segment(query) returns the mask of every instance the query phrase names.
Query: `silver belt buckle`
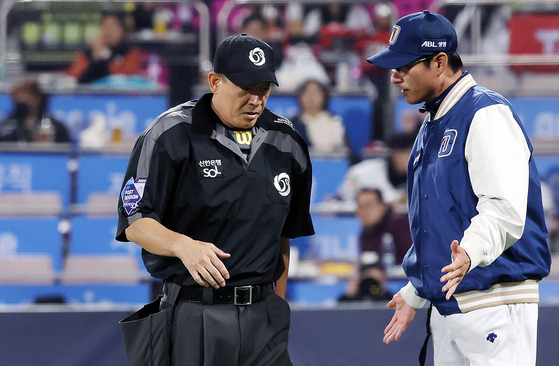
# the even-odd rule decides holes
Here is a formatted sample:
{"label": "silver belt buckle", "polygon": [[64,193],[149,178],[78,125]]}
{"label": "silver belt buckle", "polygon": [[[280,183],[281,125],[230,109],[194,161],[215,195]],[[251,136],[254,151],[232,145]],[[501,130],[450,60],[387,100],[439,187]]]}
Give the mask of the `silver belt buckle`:
{"label": "silver belt buckle", "polygon": [[[233,304],[241,306],[246,305],[252,305],[252,291],[253,287],[251,286],[237,286],[239,287],[234,287],[234,295]],[[240,297],[241,299],[238,298]]]}

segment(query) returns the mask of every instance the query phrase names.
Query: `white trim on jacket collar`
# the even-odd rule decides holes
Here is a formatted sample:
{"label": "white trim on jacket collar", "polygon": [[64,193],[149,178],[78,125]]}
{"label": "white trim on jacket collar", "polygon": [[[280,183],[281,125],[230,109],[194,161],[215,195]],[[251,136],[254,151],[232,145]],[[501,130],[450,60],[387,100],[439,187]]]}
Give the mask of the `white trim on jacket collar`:
{"label": "white trim on jacket collar", "polygon": [[476,85],[476,83],[472,76],[473,75],[466,75],[452,88],[448,94],[444,99],[441,104],[435,116],[435,120],[440,118],[444,116],[470,88]]}

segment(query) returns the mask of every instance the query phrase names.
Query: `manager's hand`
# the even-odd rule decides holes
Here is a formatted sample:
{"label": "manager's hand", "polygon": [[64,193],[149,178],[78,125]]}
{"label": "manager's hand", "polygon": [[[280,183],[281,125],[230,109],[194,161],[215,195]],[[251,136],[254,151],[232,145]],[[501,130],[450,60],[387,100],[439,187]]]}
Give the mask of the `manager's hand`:
{"label": "manager's hand", "polygon": [[440,278],[440,282],[447,282],[442,289],[443,292],[447,291],[446,298],[448,301],[456,290],[457,287],[470,268],[471,262],[470,257],[464,249],[460,247],[458,241],[454,240],[451,244],[452,256],[452,263],[442,268],[441,272],[449,272]]}
{"label": "manager's hand", "polygon": [[407,304],[400,293],[397,293],[387,305],[388,308],[395,308],[394,314],[390,322],[384,331],[383,343],[388,344],[394,340],[398,340],[409,324],[414,319],[417,309]]}

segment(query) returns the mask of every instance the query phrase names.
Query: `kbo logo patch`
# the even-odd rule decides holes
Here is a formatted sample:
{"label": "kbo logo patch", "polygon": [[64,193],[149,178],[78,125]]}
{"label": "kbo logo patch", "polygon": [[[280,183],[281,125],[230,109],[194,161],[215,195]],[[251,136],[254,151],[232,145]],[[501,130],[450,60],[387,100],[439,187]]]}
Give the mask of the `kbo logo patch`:
{"label": "kbo logo patch", "polygon": [[137,211],[140,202],[143,196],[145,186],[147,179],[136,179],[130,178],[127,182],[123,189],[121,193],[122,203],[123,201],[123,207],[127,215],[131,215],[133,213]]}

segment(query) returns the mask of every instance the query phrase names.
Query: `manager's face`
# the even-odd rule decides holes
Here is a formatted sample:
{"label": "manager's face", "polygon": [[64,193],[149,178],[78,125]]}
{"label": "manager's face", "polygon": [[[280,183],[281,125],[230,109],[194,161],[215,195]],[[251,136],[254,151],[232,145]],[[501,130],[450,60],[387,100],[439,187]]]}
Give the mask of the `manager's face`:
{"label": "manager's face", "polygon": [[[434,63],[431,56],[428,59],[422,58],[400,68],[392,70],[391,82],[399,87],[403,96],[409,104],[415,104],[432,101],[439,94],[438,81],[440,80],[436,67],[430,67]],[[424,65],[426,61],[429,66]]]}
{"label": "manager's face", "polygon": [[271,90],[271,82],[265,82],[244,88],[240,88],[223,75],[212,72],[209,75],[209,84],[213,93],[212,104],[212,108],[221,120],[227,127],[241,129],[248,129],[254,126],[264,109]]}

